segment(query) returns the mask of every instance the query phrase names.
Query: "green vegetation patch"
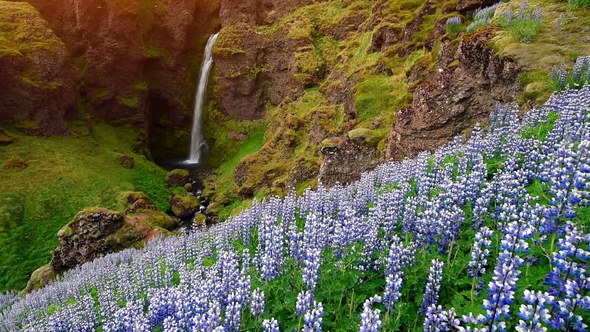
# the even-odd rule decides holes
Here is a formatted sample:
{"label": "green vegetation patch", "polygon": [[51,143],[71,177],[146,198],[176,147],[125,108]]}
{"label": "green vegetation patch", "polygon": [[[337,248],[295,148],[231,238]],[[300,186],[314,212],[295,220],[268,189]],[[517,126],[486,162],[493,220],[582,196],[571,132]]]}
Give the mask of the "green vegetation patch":
{"label": "green vegetation patch", "polygon": [[[94,124],[93,133],[83,132],[85,123],[76,123],[71,126],[74,136],[41,138],[22,135],[12,127],[4,128],[20,140],[8,146],[0,146],[0,160],[15,160],[26,167],[9,167],[0,171],[0,262],[0,291],[23,289],[31,273],[51,259],[51,252],[58,244],[57,232],[81,210],[89,206],[98,206],[115,210],[123,210],[124,206],[120,198],[121,191],[143,191],[151,202],[164,211],[169,210],[168,191],[165,181],[166,172],[147,160],[144,156],[135,154],[127,141],[134,135],[126,128],[115,128],[102,124]],[[124,169],[115,158],[121,153],[133,156],[136,163],[134,169]]]}

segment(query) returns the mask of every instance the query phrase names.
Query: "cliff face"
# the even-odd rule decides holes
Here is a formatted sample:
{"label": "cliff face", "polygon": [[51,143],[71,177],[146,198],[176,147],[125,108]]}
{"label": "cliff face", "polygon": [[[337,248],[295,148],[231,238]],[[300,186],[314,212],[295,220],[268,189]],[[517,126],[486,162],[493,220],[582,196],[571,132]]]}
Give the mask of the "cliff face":
{"label": "cliff face", "polygon": [[[170,132],[180,129],[189,129],[192,116],[192,101],[197,82],[201,53],[207,34],[212,32],[214,21],[218,14],[219,4],[217,0],[184,0],[180,1],[164,0],[143,1],[95,0],[58,0],[54,1],[30,0],[31,4],[38,9],[55,33],[63,42],[71,54],[71,63],[77,67],[82,79],[78,90],[83,104],[91,114],[119,125],[130,124],[144,131],[145,137],[164,144],[155,146],[161,150],[168,148],[165,138],[174,137]],[[52,67],[59,72],[61,68],[54,63]]]}
{"label": "cliff face", "polygon": [[78,72],[70,63],[70,55],[64,43],[53,33],[48,24],[32,6],[26,3],[0,2],[0,122],[13,124],[23,131],[34,135],[61,135],[68,134],[68,129],[64,119],[67,113],[75,110],[76,90],[79,79]]}
{"label": "cliff face", "polygon": [[[509,60],[500,60],[487,45],[495,34],[494,29],[467,35],[446,31],[445,22],[451,16],[463,16],[479,7],[488,5],[489,1],[392,1],[381,0],[368,3],[360,0],[288,1],[251,0],[240,2],[222,0],[220,14],[222,28],[214,52],[217,88],[215,102],[210,105],[207,127],[219,122],[219,113],[238,123],[259,119],[267,124],[263,142],[257,147],[247,144],[249,151],[237,164],[230,184],[216,182],[214,190],[223,191],[219,204],[232,204],[230,196],[246,198],[265,193],[284,194],[293,187],[312,184],[318,180],[327,186],[358,179],[361,173],[384,161],[411,156],[422,150],[431,150],[466,131],[477,122],[483,122],[498,103],[514,102],[519,91],[517,65]],[[223,134],[215,133],[213,152],[223,150],[220,144],[215,146]],[[248,136],[247,125],[243,131],[230,129]]]}

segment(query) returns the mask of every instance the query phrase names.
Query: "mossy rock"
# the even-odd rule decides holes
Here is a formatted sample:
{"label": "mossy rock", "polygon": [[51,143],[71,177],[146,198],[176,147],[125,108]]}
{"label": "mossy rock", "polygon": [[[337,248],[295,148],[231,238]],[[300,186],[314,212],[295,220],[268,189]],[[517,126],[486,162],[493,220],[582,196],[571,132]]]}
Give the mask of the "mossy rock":
{"label": "mossy rock", "polygon": [[111,252],[116,252],[128,248],[133,247],[138,248],[142,246],[143,244],[144,235],[140,232],[134,227],[126,223],[115,232],[116,233],[111,234],[105,238],[105,243]]}
{"label": "mossy rock", "polygon": [[186,196],[176,195],[169,201],[172,207],[172,211],[174,215],[182,219],[190,218],[197,212],[200,206],[200,203],[195,196]]}
{"label": "mossy rock", "polygon": [[184,186],[184,187],[187,192],[191,192],[193,189],[193,185],[190,183],[186,183]]}
{"label": "mossy rock", "polygon": [[201,213],[199,213],[195,215],[194,220],[195,225],[199,226],[199,227],[204,225],[206,223],[207,217],[207,216]]}
{"label": "mossy rock", "polygon": [[5,146],[18,142],[18,138],[14,136],[3,128],[0,128],[0,146]]}
{"label": "mossy rock", "polygon": [[3,164],[2,169],[9,170],[21,170],[27,168],[28,165],[26,161],[19,157],[13,157],[8,159],[7,159],[5,163]]}
{"label": "mossy rock", "polygon": [[168,186],[171,187],[181,187],[188,183],[189,183],[189,176],[190,176],[188,171],[183,169],[175,169],[171,171],[166,175],[166,181]]}
{"label": "mossy rock", "polygon": [[53,269],[49,263],[39,268],[33,272],[28,282],[26,288],[22,291],[26,294],[32,291],[37,290],[48,284],[52,280],[56,278],[57,274]]}
{"label": "mossy rock", "polygon": [[75,233],[75,230],[68,225],[70,224],[66,225],[59,230],[57,234],[58,238],[70,237],[71,236]]}
{"label": "mossy rock", "polygon": [[320,148],[333,148],[340,147],[344,142],[346,140],[340,137],[330,137],[323,140],[320,145]]}
{"label": "mossy rock", "polygon": [[118,161],[124,168],[129,169],[133,169],[134,167],[134,159],[132,156],[126,155],[122,155],[118,157]]}
{"label": "mossy rock", "polygon": [[144,210],[140,212],[148,215],[144,218],[142,218],[142,221],[152,228],[160,228],[166,230],[171,230],[175,228],[177,224],[170,216],[163,212],[159,211],[148,210]]}
{"label": "mossy rock", "polygon": [[351,139],[364,142],[368,145],[374,147],[380,142],[382,138],[378,131],[365,128],[357,128],[348,132],[347,136]]}
{"label": "mossy rock", "polygon": [[130,206],[137,201],[141,199],[149,202],[149,200],[146,194],[142,192],[125,191],[119,194],[119,200],[123,205],[126,208]]}

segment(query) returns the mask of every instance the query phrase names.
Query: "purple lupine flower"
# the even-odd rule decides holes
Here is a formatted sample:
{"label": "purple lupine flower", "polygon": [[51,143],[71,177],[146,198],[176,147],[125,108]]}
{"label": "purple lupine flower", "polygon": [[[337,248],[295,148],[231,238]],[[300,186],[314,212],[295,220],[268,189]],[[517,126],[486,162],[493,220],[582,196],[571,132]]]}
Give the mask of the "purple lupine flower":
{"label": "purple lupine flower", "polygon": [[475,291],[478,296],[483,288],[484,281],[482,277],[485,275],[488,264],[487,259],[490,254],[489,248],[491,247],[491,238],[493,235],[493,231],[487,227],[482,227],[478,233],[476,233],[474,242],[471,253],[471,259],[468,265],[469,273],[477,282],[475,287]]}
{"label": "purple lupine flower", "polygon": [[499,330],[505,332],[506,323],[502,319],[510,317],[510,306],[513,302],[516,288],[516,283],[520,277],[520,271],[516,268],[522,264],[522,260],[519,256],[514,257],[508,252],[505,251],[500,253],[499,261],[494,271],[494,275],[488,285],[488,298],[484,300],[483,308],[486,310],[486,318],[485,323],[491,331]]}
{"label": "purple lupine flower", "polygon": [[321,259],[321,249],[309,248],[305,250],[304,267],[302,273],[304,283],[311,289],[315,289],[316,284],[319,279],[319,271]]}
{"label": "purple lupine flower", "polygon": [[363,308],[363,312],[361,315],[361,321],[359,327],[359,332],[378,332],[382,327],[382,323],[380,319],[380,315],[381,311],[378,309],[372,309],[371,307],[373,303],[377,302],[381,302],[380,296],[376,295],[364,301]]}
{"label": "purple lupine flower", "polygon": [[299,316],[310,310],[313,299],[313,294],[310,290],[306,290],[299,293],[297,297],[296,308],[296,315]]}
{"label": "purple lupine flower", "polygon": [[262,323],[262,327],[265,332],[280,332],[279,325],[278,321],[273,317],[274,318],[269,319],[265,319]]}
{"label": "purple lupine flower", "polygon": [[303,330],[305,332],[320,332],[322,331],[321,327],[323,323],[322,317],[324,314],[323,306],[321,302],[313,301],[313,310],[306,312],[303,318],[305,323]]}
{"label": "purple lupine flower", "polygon": [[443,310],[440,305],[431,304],[427,309],[424,324],[424,332],[447,332],[456,331],[460,326],[460,320],[458,319],[454,308],[447,311]]}
{"label": "purple lupine flower", "polygon": [[261,288],[257,288],[252,292],[251,303],[251,314],[257,317],[261,317],[264,313],[265,303],[265,296],[264,292],[259,289]]}
{"label": "purple lupine flower", "polygon": [[443,269],[444,263],[436,259],[431,260],[431,265],[429,269],[428,282],[427,280],[426,288],[422,305],[420,309],[420,314],[425,315],[427,308],[431,305],[436,305],[438,302],[439,293],[442,280]]}
{"label": "purple lupine flower", "polygon": [[547,306],[555,299],[547,293],[538,291],[536,292],[525,289],[523,299],[527,303],[521,305],[518,315],[521,319],[515,329],[519,332],[537,332],[546,331],[547,329],[541,325],[541,322],[549,323],[551,319]]}

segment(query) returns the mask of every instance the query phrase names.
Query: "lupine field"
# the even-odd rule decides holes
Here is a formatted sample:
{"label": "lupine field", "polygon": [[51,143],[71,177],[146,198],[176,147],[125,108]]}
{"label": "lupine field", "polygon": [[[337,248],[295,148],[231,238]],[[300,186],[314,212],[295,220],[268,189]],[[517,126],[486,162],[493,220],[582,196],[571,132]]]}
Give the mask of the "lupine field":
{"label": "lupine field", "polygon": [[590,321],[590,271],[586,271],[590,253],[590,196],[590,85],[553,95],[541,109],[533,109],[520,118],[518,108],[499,105],[485,128],[476,127],[466,143],[461,137],[431,153],[425,152],[414,158],[382,165],[351,185],[306,191],[303,195],[263,200],[239,215],[208,230],[194,230],[182,236],[157,239],[141,250],[131,249],[99,259],[63,274],[58,281],[25,296],[12,293],[0,295],[0,331],[347,331],[585,331]]}

